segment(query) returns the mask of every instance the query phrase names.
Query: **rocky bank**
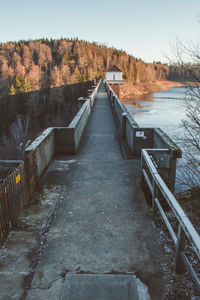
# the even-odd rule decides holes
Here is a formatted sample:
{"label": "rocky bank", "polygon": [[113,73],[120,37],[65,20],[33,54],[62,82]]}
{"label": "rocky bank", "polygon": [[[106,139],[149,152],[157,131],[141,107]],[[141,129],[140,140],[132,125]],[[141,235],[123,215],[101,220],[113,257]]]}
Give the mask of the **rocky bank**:
{"label": "rocky bank", "polygon": [[181,86],[185,85],[179,82],[177,82],[164,80],[161,80],[157,81],[141,82],[137,83],[133,84],[134,83],[127,82],[122,86],[120,88],[120,97],[121,99],[128,98],[133,98],[136,96],[141,96],[144,94],[161,91],[163,90],[167,90],[173,87],[177,86]]}

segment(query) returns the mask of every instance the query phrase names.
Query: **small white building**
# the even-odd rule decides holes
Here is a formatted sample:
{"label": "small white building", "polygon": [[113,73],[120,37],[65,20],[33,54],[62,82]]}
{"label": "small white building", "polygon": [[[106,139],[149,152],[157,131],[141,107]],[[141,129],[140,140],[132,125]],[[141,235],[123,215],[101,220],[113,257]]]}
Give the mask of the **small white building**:
{"label": "small white building", "polygon": [[106,71],[106,79],[107,83],[112,84],[124,84],[124,82],[122,78],[122,71],[115,65],[114,64],[111,68]]}

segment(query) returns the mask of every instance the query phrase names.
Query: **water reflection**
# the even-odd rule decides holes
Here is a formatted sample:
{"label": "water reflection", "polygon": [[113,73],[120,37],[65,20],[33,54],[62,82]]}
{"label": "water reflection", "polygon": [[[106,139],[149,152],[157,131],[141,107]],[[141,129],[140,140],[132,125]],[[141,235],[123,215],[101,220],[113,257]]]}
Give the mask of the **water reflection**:
{"label": "water reflection", "polygon": [[147,127],[159,127],[165,131],[171,137],[172,137],[174,129],[172,130],[173,127],[179,126],[180,122],[184,118],[186,114],[186,110],[184,105],[185,101],[185,93],[186,89],[183,87],[175,87],[168,91],[164,91],[155,93],[153,93],[138,97],[135,99],[125,99],[124,103],[130,112],[133,114],[136,121],[140,126]]}

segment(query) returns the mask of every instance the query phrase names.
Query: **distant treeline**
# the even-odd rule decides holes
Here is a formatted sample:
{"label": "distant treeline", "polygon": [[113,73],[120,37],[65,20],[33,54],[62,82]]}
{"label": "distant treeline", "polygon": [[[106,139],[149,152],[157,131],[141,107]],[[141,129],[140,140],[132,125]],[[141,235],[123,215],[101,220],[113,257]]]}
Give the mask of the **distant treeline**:
{"label": "distant treeline", "polygon": [[182,65],[178,64],[171,65],[169,68],[169,72],[168,79],[174,81],[180,81],[185,82],[183,81],[195,82],[199,82],[200,76],[200,68],[199,64],[183,63]]}
{"label": "distant treeline", "polygon": [[46,87],[55,87],[68,84],[92,80],[96,77],[103,76],[105,72],[111,65],[116,64],[123,72],[124,79],[133,82],[145,82],[151,80],[159,80],[166,79],[169,74],[169,67],[160,63],[147,63],[128,54],[124,51],[113,48],[109,48],[104,45],[93,42],[93,43],[76,39],[63,39],[57,40],[39,39],[41,40],[29,41],[9,42],[0,44],[0,95],[12,95],[23,92],[27,92],[40,89]]}

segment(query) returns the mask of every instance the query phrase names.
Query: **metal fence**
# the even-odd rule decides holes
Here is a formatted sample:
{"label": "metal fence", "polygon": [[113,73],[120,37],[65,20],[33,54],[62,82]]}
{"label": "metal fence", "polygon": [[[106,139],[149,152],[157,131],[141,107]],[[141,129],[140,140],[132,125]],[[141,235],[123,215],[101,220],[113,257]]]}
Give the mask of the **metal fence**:
{"label": "metal fence", "polygon": [[[151,154],[150,156],[147,149],[143,149],[141,159],[141,168],[143,180],[146,182],[150,190],[152,197],[152,209],[154,214],[157,209],[159,211],[168,230],[171,236],[175,246],[176,250],[176,272],[179,273],[184,272],[186,267],[192,277],[198,288],[200,291],[200,281],[196,273],[185,252],[185,244],[186,238],[193,250],[196,254],[199,262],[200,256],[200,237],[185,213],[173,195],[170,191],[161,177],[156,166],[154,162],[152,153],[158,151],[166,151],[166,149],[150,149]],[[173,212],[177,220],[178,224],[178,230],[177,235],[171,225],[163,208],[163,201],[167,203]]]}
{"label": "metal fence", "polygon": [[25,178],[24,163],[21,163],[13,172],[0,183],[0,243],[2,246],[12,228],[16,225],[18,218],[20,212],[25,205],[26,199],[26,183]]}

